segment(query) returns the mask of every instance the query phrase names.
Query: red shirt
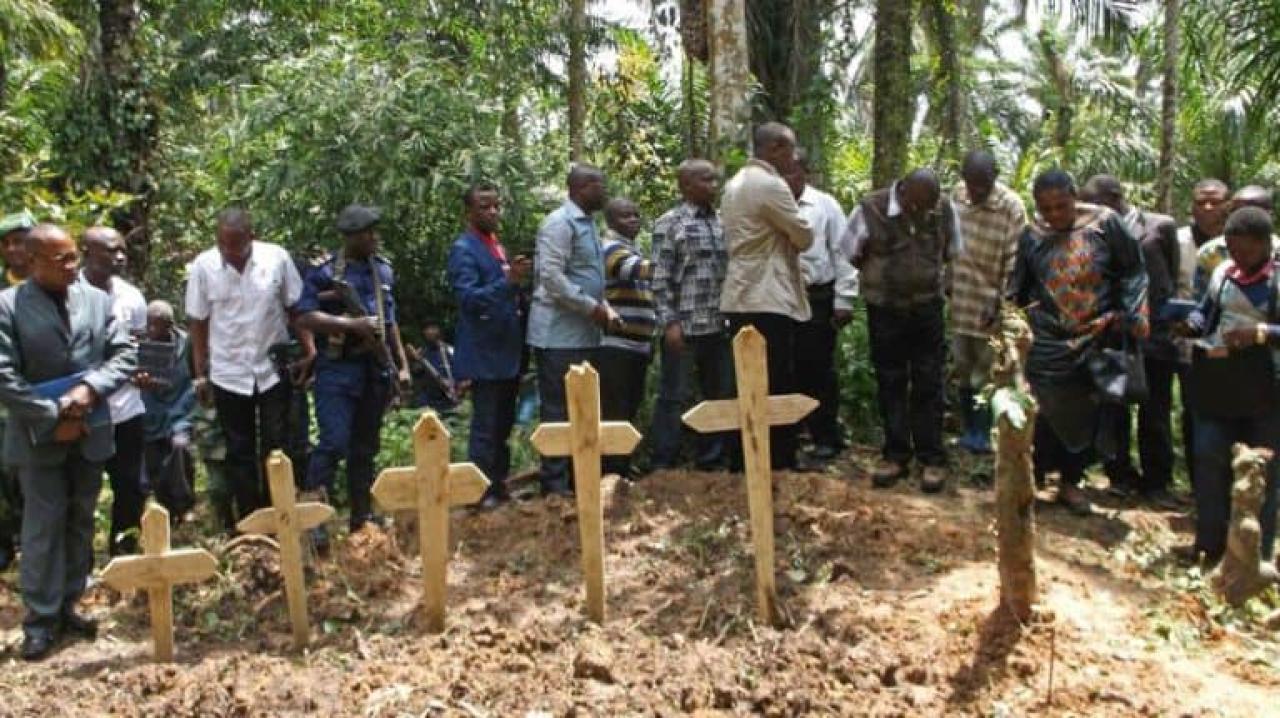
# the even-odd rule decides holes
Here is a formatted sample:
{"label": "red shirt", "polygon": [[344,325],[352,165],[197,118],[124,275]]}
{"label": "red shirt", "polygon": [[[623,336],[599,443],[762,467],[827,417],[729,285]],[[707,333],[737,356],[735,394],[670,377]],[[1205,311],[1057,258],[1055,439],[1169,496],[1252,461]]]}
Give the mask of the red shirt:
{"label": "red shirt", "polygon": [[498,262],[505,266],[508,264],[506,254],[504,249],[495,233],[486,233],[472,227],[472,231],[479,237],[490,253]]}

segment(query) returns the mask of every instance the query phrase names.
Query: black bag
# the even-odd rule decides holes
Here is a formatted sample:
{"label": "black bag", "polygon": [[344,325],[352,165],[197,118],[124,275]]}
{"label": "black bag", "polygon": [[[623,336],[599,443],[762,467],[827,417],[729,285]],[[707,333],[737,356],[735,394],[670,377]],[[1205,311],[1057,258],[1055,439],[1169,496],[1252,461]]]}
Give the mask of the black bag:
{"label": "black bag", "polygon": [[[1230,351],[1226,356],[1219,357],[1211,356],[1198,346],[1194,351],[1187,382],[1183,387],[1186,403],[1196,413],[1218,419],[1244,419],[1260,417],[1273,410],[1280,398],[1280,387],[1277,383],[1272,349],[1265,345],[1256,345]],[[1275,322],[1277,305],[1276,296],[1280,275],[1279,271],[1274,273],[1270,283],[1270,296],[1267,317],[1269,322]],[[1208,325],[1215,326],[1220,319],[1222,290],[1225,286],[1225,280],[1219,288],[1217,306],[1218,313]]]}
{"label": "black bag", "polygon": [[1100,400],[1104,403],[1125,405],[1141,403],[1147,399],[1149,394],[1143,353],[1126,328],[1121,349],[1097,347],[1088,360],[1088,368]]}

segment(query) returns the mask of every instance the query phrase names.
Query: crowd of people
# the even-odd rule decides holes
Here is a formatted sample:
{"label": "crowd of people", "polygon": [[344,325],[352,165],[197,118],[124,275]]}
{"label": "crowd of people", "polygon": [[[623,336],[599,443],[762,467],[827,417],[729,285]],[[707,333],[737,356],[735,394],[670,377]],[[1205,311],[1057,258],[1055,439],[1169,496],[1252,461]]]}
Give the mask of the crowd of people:
{"label": "crowd of people", "polygon": [[[570,366],[589,361],[601,374],[603,419],[636,422],[656,354],[658,378],[643,470],[628,457],[612,457],[605,469],[631,482],[656,469],[738,470],[742,451],[734,433],[692,436],[679,418],[695,398],[722,399],[735,395],[730,338],[749,325],[765,336],[770,393],[804,392],[820,402],[802,426],[771,428],[773,469],[822,470],[845,449],[836,366],[838,335],[864,304],[883,443],[870,483],[885,489],[918,473],[920,490],[940,493],[951,477],[944,423],[951,375],[962,451],[990,454],[992,417],[983,397],[1003,307],[1023,307],[1035,335],[1025,370],[1040,408],[1035,431],[1036,480],[1057,476],[1059,502],[1084,515],[1092,509],[1081,483],[1088,466],[1102,460],[1112,488],[1170,508],[1175,452],[1173,382],[1180,382],[1183,445],[1195,503],[1196,529],[1189,557],[1213,562],[1224,553],[1231,498],[1230,446],[1236,442],[1280,450],[1280,404],[1277,400],[1280,280],[1269,190],[1205,180],[1195,185],[1189,225],[1131,206],[1119,179],[1100,174],[1079,187],[1069,173],[1055,168],[1034,179],[1032,217],[986,150],[967,154],[953,192],[927,167],[864,196],[848,213],[815,183],[805,154],[786,125],[768,122],[754,129],[752,157],[724,185],[714,163],[692,158],[674,170],[679,201],[648,225],[649,248],[636,243],[647,223],[634,201],[608,195],[605,173],[580,163],[568,172],[566,199],[543,220],[532,256],[509,254],[500,236],[502,188],[477,182],[463,195],[464,225],[449,252],[446,273],[457,306],[452,347],[436,322],[424,327],[422,347],[407,346],[400,333],[393,267],[378,251],[379,210],[354,203],[334,223],[342,245],[308,263],[257,237],[248,211],[230,208],[217,215],[216,244],[189,263],[181,329],[172,304],[147,300],[128,280],[125,239],[108,227],[92,227],[77,238],[24,212],[0,219],[6,290],[0,293],[0,398],[6,421],[0,496],[0,563],[7,567],[21,547],[20,584],[26,608],[22,657],[40,660],[67,633],[92,635],[96,625],[75,608],[93,567],[94,512],[105,472],[113,491],[108,552],[133,553],[144,500],[152,495],[180,519],[195,503],[195,459],[204,462],[213,514],[224,529],[265,504],[264,457],[276,448],[291,454],[301,490],[325,495],[343,475],[352,532],[379,520],[369,496],[385,411],[397,403],[452,412],[466,396],[471,403],[468,456],[492,482],[479,507],[491,510],[510,500],[511,435],[521,405],[521,377],[533,368],[542,422],[567,421],[565,375]],[[572,495],[575,481],[567,458],[544,458],[537,477],[543,495]],[[1271,468],[1261,523],[1263,557],[1272,557],[1278,484]],[[1136,412],[1139,465],[1131,464],[1131,418]],[[318,431],[314,447],[307,439],[313,402]],[[322,550],[329,539],[322,529],[312,537]]]}

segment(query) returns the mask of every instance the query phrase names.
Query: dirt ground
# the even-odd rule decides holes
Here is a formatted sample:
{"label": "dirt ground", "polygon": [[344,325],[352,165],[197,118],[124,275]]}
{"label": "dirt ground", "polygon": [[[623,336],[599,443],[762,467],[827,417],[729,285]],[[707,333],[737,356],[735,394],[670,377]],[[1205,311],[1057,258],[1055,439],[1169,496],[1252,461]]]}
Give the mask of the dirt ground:
{"label": "dirt ground", "polygon": [[[302,656],[291,651],[274,549],[262,540],[210,546],[223,560],[218,580],[176,591],[177,664],[151,664],[145,601],[94,587],[87,608],[104,622],[97,642],[69,644],[45,664],[30,667],[16,658],[21,613],[12,572],[2,579],[0,715],[251,716],[628,716],[632,715],[1013,716],[1255,716],[1280,715],[1280,645],[1258,625],[1266,601],[1242,610],[1227,610],[1210,596],[1197,572],[1172,563],[1166,549],[1186,539],[1186,516],[1116,505],[1083,520],[1051,506],[1038,507],[1042,612],[1035,622],[1021,627],[997,611],[992,493],[967,483],[939,497],[924,497],[909,483],[889,491],[871,490],[855,455],[830,474],[776,477],[779,590],[789,625],[780,629],[755,624],[745,494],[740,476],[660,472],[629,488],[606,481],[608,622],[599,628],[584,620],[574,508],[561,500],[532,500],[482,515],[459,510],[453,518],[448,631],[424,636],[414,620],[419,587],[416,548],[406,531],[367,532],[340,543],[309,577],[314,646]],[[179,532],[175,546],[193,540]]]}

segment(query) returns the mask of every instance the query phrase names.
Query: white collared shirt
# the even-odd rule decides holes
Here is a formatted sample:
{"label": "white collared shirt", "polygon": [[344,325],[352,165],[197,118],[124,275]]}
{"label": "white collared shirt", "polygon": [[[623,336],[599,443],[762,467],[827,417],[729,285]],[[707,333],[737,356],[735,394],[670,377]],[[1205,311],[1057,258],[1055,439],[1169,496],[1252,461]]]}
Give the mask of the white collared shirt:
{"label": "white collared shirt", "polygon": [[223,390],[245,396],[270,389],[280,380],[267,350],[274,344],[288,340],[287,312],[301,297],[302,281],[290,255],[278,245],[254,241],[249,259],[242,273],[225,263],[216,248],[203,252],[189,266],[185,305],[189,319],[209,321],[209,380]]}
{"label": "white collared shirt", "polygon": [[814,243],[799,255],[800,266],[807,285],[821,285],[835,282],[835,305],[837,309],[851,309],[857,293],[857,271],[850,263],[851,256],[845,254],[844,239],[846,220],[844,213],[834,196],[807,185],[798,200],[801,214],[813,227]]}
{"label": "white collared shirt", "polygon": [[[109,293],[115,320],[123,325],[130,334],[136,337],[146,330],[147,305],[144,296],[139,289],[119,276],[112,276]],[[113,425],[120,425],[145,413],[145,409],[140,390],[133,383],[129,382],[124,384],[108,397],[108,408]],[[89,283],[82,272],[81,281]]]}

